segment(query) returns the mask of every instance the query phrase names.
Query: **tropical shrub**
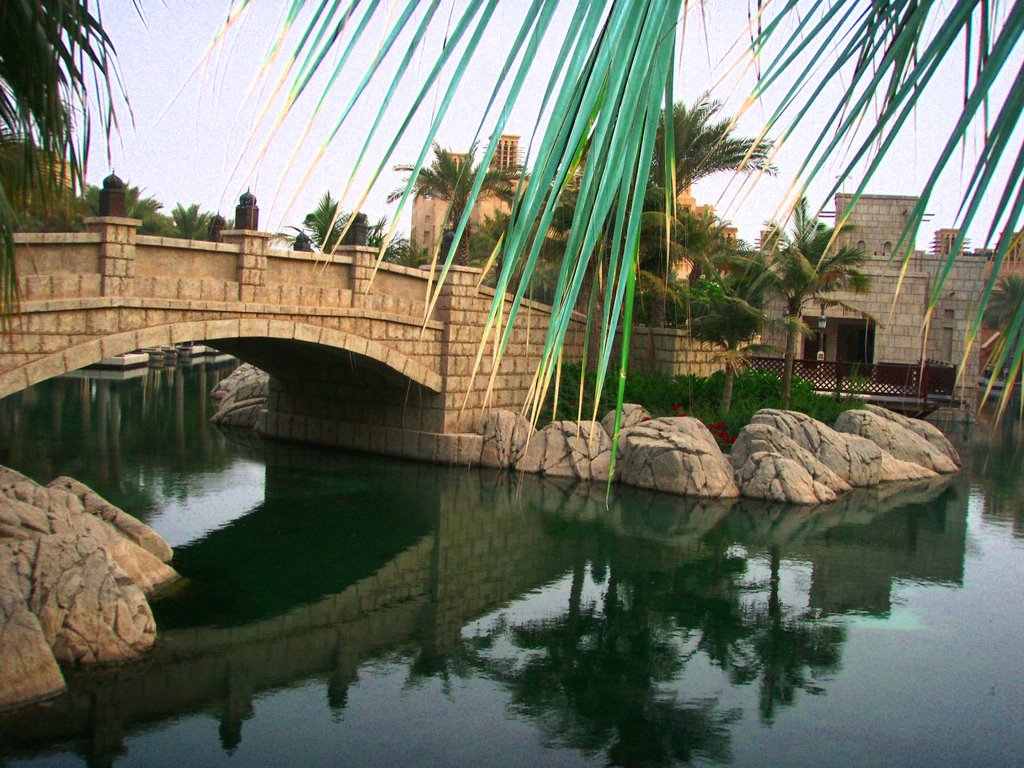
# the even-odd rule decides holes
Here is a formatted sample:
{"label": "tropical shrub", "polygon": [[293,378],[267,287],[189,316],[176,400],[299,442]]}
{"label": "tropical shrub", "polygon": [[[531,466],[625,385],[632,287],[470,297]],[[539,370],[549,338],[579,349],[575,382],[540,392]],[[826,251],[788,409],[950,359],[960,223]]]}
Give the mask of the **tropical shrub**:
{"label": "tropical shrub", "polygon": [[[654,417],[689,415],[705,423],[723,447],[728,446],[739,432],[750,420],[755,412],[763,408],[780,408],[782,403],[782,382],[775,373],[744,368],[735,377],[732,405],[727,414],[720,414],[719,409],[726,376],[721,370],[705,378],[691,374],[672,377],[631,373],[626,380],[624,402],[642,404]],[[540,424],[556,420],[591,419],[595,412],[593,397],[593,374],[588,372],[584,383],[582,408],[579,397],[581,366],[563,366],[556,408],[554,395],[550,396],[540,416]],[[816,393],[809,382],[796,377],[793,382],[790,407],[831,426],[841,412],[853,408],[863,408],[863,402],[855,397]],[[615,378],[610,376],[606,379],[595,416],[600,419],[615,406]]]}

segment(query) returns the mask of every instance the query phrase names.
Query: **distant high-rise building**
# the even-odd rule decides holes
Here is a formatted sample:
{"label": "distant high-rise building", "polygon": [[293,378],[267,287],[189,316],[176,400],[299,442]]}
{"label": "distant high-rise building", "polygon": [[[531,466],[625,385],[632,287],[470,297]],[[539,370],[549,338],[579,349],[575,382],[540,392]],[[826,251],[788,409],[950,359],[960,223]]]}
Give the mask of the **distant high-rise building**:
{"label": "distant high-rise building", "polygon": [[[413,247],[430,251],[439,244],[443,235],[448,204],[446,200],[416,196],[412,201],[410,241]],[[504,168],[517,169],[521,166],[519,154],[519,135],[503,134],[498,139],[497,147],[490,163],[492,168]],[[498,210],[506,212],[510,209],[504,202],[492,197],[484,197],[477,200],[471,211],[470,218],[472,224],[478,227],[486,218],[494,216]],[[457,158],[464,161],[466,154],[452,153]]]}
{"label": "distant high-rise building", "polygon": [[511,134],[503,134],[498,138],[497,147],[491,161],[491,167],[514,169],[520,166],[519,147],[519,142],[520,136]]}

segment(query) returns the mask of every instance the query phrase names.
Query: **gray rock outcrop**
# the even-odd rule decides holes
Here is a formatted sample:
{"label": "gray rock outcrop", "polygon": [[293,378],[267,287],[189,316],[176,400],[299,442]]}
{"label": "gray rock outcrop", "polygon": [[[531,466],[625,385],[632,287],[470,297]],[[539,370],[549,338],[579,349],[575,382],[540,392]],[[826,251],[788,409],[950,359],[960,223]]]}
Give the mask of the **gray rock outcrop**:
{"label": "gray rock outcrop", "polygon": [[217,410],[211,418],[211,422],[225,426],[230,426],[250,428],[254,427],[260,414],[266,407],[269,391],[269,374],[250,364],[243,364],[222,380],[211,390],[210,395],[218,405]]}
{"label": "gray rock outcrop", "polygon": [[[0,578],[0,711],[18,705],[51,697],[63,691],[65,687],[64,679],[37,618],[29,609],[20,590]],[[0,558],[5,549],[0,545]]]}
{"label": "gray rock outcrop", "polygon": [[6,561],[4,581],[22,592],[28,608],[38,619],[46,640],[58,661],[74,665],[123,662],[136,659],[152,647],[156,629],[155,622],[142,590],[117,564],[98,540],[87,534],[67,532],[0,545],[0,562]]}
{"label": "gray rock outcrop", "polygon": [[775,452],[759,451],[748,454],[737,470],[736,479],[743,496],[750,498],[804,505],[831,502],[837,498],[835,491],[822,483],[815,481],[802,463]]}
{"label": "gray rock outcrop", "polygon": [[522,456],[515,466],[519,471],[557,477],[570,477],[585,481],[608,479],[611,457],[611,439],[600,423],[593,421],[574,422],[570,421],[558,421],[551,423],[532,435]]}
{"label": "gray rock outcrop", "polygon": [[750,455],[760,452],[773,453],[798,463],[807,471],[813,481],[826,486],[836,493],[842,493],[851,490],[852,486],[845,480],[820,461],[808,450],[780,431],[765,423],[750,423],[742,428],[732,446],[730,457],[734,467],[739,470]]}
{"label": "gray rock outcrop", "polygon": [[[637,404],[623,403],[620,424],[620,433],[625,430],[636,426],[650,419],[650,413],[641,405]],[[602,418],[601,423],[608,435],[614,437],[615,417],[615,410],[611,410]]]}
{"label": "gray rock outcrop", "polygon": [[957,466],[950,457],[936,448],[924,438],[893,420],[889,419],[867,410],[849,410],[840,414],[835,423],[835,429],[840,432],[856,435],[867,438],[898,459],[916,464],[938,473],[951,473],[957,471]]}
{"label": "gray rock outcrop", "polygon": [[870,440],[858,436],[841,433],[803,413],[773,409],[762,409],[755,413],[750,422],[756,424],[765,424],[789,438],[805,449],[851,486],[861,487],[874,485],[882,481],[882,449]]}
{"label": "gray rock outcrop", "polygon": [[734,498],[739,496],[739,490],[733,478],[733,469],[706,426],[696,419],[688,417],[665,417],[646,421],[621,433],[616,462],[616,477],[620,482],[638,487],[691,496],[719,498]]}
{"label": "gray rock outcrop", "polygon": [[484,418],[480,430],[483,440],[480,462],[483,466],[497,468],[508,468],[514,466],[522,458],[528,442],[534,431],[530,421],[521,415],[510,410],[495,410],[487,413]]}
{"label": "gray rock outcrop", "polygon": [[157,627],[145,597],[179,577],[165,561],[171,559],[171,550],[153,530],[121,511],[82,484],[70,478],[59,478],[45,487],[12,470],[0,467],[0,709],[57,694],[65,687],[57,662],[74,665],[118,663],[135,659],[152,648]]}
{"label": "gray rock outcrop", "polygon": [[911,418],[882,407],[866,404],[864,410],[885,419],[893,422],[909,430],[925,440],[934,448],[949,458],[959,468],[962,464],[958,451],[938,427],[921,419]]}

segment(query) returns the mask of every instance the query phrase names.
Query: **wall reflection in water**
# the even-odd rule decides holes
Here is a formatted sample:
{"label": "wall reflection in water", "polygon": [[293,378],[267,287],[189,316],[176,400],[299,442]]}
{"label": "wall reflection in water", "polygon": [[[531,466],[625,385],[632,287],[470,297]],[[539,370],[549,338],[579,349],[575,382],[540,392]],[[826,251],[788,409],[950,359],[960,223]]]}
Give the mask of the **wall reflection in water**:
{"label": "wall reflection in water", "polygon": [[803,697],[820,694],[841,671],[848,614],[888,616],[896,579],[957,586],[964,578],[967,494],[947,481],[861,491],[823,509],[793,509],[746,502],[710,503],[619,489],[605,507],[604,488],[280,446],[252,444],[233,449],[267,464],[263,502],[250,513],[176,550],[176,564],[189,581],[155,606],[162,634],[152,656],[133,666],[73,674],[70,692],[52,702],[0,719],[0,741],[23,757],[52,748],[70,749],[94,764],[111,763],[131,739],[192,715],[217,717],[221,754],[234,752],[262,728],[254,701],[280,690],[327,691],[304,706],[329,709],[342,729],[352,687],[372,663],[401,666],[407,691],[436,684],[444,690],[455,684],[499,691],[510,717],[529,722],[547,748],[573,749],[615,765],[667,765],[692,760],[728,763],[741,708],[710,688],[690,695],[678,682],[699,669],[717,669],[728,689],[756,691],[756,718],[768,725]]}

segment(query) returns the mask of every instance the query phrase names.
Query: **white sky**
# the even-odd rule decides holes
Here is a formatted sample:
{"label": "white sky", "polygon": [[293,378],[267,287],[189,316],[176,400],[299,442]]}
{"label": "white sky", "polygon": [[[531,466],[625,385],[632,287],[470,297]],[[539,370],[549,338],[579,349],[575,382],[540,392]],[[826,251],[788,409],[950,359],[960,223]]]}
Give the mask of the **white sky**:
{"label": "white sky", "polygon": [[[145,3],[145,24],[128,0],[106,0],[102,20],[117,49],[134,121],[121,109],[122,129],[112,144],[110,161],[100,140],[93,145],[87,179],[97,185],[111,170],[163,202],[168,213],[175,203],[195,203],[230,217],[238,197],[249,186],[260,201],[262,229],[273,231],[298,223],[324,191],[341,194],[365,136],[361,133],[381,108],[387,77],[377,78],[318,163],[315,156],[373,51],[369,47],[335,84],[320,120],[309,120],[321,90],[305,94],[260,158],[258,151],[268,131],[256,127],[260,110],[268,103],[274,79],[257,77],[283,21],[289,0],[257,0],[210,58],[203,57],[228,15],[231,0],[171,0]],[[942,87],[929,95],[867,191],[882,194],[917,194],[962,102],[962,63],[951,61]],[[747,4],[738,0],[708,0],[704,5],[708,23],[691,14],[677,79],[678,98],[690,102],[717,83],[737,54],[728,50],[743,34]],[[713,203],[721,216],[738,225],[741,237],[753,241],[784,198],[815,131],[809,122],[777,155],[778,178],[764,178],[737,203],[729,177],[704,181],[694,191],[699,203]],[[526,1],[501,0],[495,22],[437,138],[444,145],[461,151],[470,143],[503,57],[503,48],[518,28]],[[520,134],[527,143],[554,53],[543,52],[536,58],[537,79],[513,114],[506,131]],[[942,195],[929,207],[934,216],[919,237],[919,247],[930,241],[933,229],[954,224],[960,197],[960,168],[946,175]],[[438,93],[432,93],[391,162],[412,162],[419,151]],[[393,209],[383,199],[403,178],[388,167],[362,208],[374,218]],[[383,138],[371,147],[369,161],[344,205],[351,210],[387,144]],[[425,76],[442,44],[442,28],[414,59],[413,76]],[[733,88],[720,87],[713,92],[735,111],[754,82],[749,76]],[[811,187],[812,203],[818,206],[843,165],[838,158]],[[739,133],[754,136],[772,105],[758,105],[740,122]],[[381,136],[390,138],[399,119],[395,104],[387,113]],[[399,230],[409,232],[408,208],[399,219]],[[459,0],[444,0],[442,18],[446,21],[452,3]],[[384,21],[367,38],[377,43]],[[293,33],[284,49],[291,52],[297,38]],[[973,244],[981,246],[981,232],[975,227]],[[311,169],[307,183],[299,186],[306,169]],[[383,66],[383,75],[393,71],[395,63]]]}

